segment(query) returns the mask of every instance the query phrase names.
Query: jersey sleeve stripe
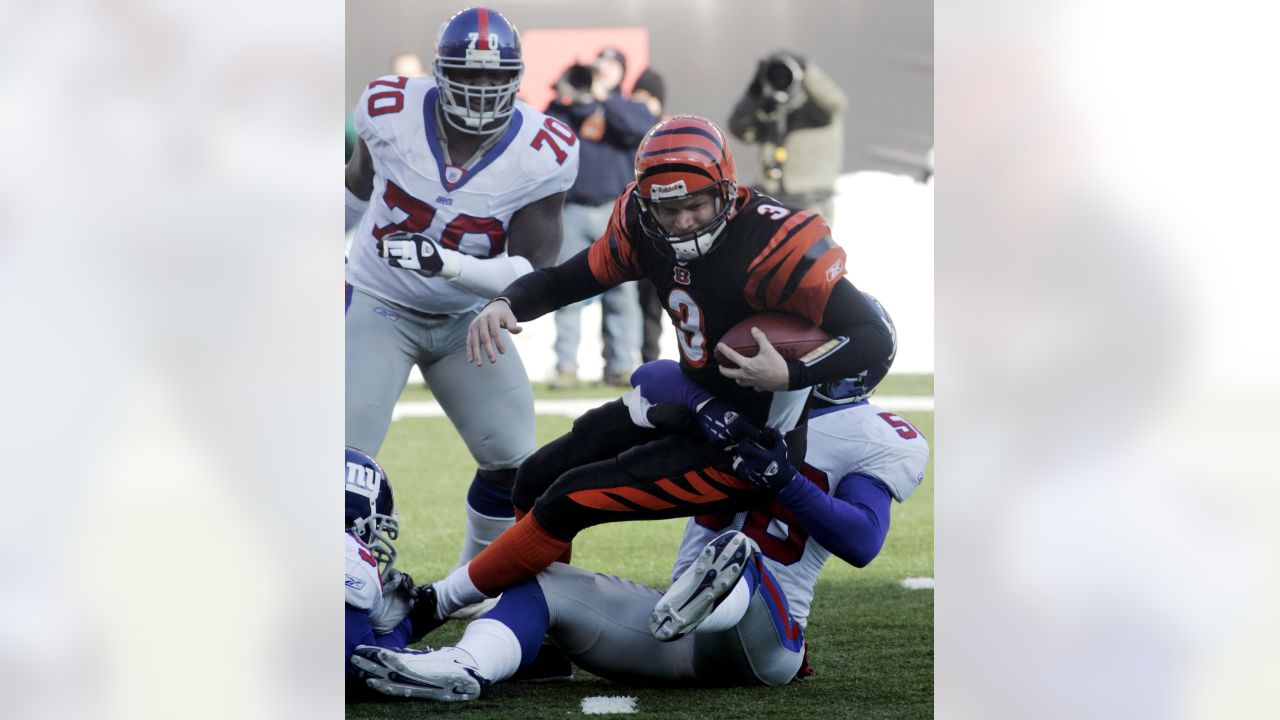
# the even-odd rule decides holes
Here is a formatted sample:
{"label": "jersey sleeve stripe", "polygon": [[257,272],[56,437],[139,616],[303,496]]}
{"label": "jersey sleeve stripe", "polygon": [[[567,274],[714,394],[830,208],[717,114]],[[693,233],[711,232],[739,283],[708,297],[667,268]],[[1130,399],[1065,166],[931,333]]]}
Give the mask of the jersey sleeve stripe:
{"label": "jersey sleeve stripe", "polygon": [[787,242],[811,222],[819,216],[806,210],[796,213],[777,230],[774,236],[766,246],[757,256],[748,267],[748,273],[752,272],[759,266],[768,260],[770,255],[774,253],[781,247],[785,246]]}
{"label": "jersey sleeve stripe", "polygon": [[804,254],[796,264],[779,296],[778,303],[783,305],[792,296],[804,277],[817,261],[827,252],[835,248],[835,244],[829,236],[824,236],[815,242]]}

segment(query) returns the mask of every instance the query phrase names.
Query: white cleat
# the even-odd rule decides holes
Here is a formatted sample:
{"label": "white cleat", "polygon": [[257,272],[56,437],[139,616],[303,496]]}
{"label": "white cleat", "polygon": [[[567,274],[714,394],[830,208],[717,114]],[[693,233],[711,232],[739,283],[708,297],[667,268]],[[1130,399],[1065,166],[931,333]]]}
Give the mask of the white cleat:
{"label": "white cleat", "polygon": [[740,579],[753,550],[751,541],[742,532],[732,531],[721,535],[709,542],[692,565],[679,577],[657,602],[650,620],[650,632],[657,640],[665,642],[679,639],[694,631],[715,609]]}
{"label": "white cleat", "polygon": [[386,695],[451,702],[477,699],[489,682],[481,677],[470,654],[457,648],[447,647],[436,651],[396,650],[371,646],[358,646],[352,655],[351,662],[369,687]]}

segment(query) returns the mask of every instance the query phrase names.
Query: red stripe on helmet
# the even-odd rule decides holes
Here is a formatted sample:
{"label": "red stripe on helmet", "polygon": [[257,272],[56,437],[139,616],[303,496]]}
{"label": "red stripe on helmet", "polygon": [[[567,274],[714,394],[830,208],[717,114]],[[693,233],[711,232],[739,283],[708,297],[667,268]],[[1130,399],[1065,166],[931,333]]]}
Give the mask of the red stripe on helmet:
{"label": "red stripe on helmet", "polygon": [[490,50],[488,39],[489,35],[489,20],[487,8],[481,7],[478,10],[478,18],[479,26],[477,44],[477,49],[482,50]]}

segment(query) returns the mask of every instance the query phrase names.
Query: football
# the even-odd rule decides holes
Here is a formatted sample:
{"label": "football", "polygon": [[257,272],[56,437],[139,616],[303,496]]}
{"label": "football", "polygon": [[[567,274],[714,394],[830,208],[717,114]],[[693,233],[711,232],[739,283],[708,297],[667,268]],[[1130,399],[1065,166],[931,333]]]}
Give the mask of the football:
{"label": "football", "polygon": [[[804,318],[784,312],[766,312],[751,316],[733,326],[721,337],[719,341],[745,357],[754,357],[759,351],[758,345],[751,333],[752,326],[759,328],[778,352],[787,360],[804,360],[818,357],[828,351],[835,342],[830,335]],[[736,368],[736,364],[726,358],[717,347],[716,358],[723,367]]]}

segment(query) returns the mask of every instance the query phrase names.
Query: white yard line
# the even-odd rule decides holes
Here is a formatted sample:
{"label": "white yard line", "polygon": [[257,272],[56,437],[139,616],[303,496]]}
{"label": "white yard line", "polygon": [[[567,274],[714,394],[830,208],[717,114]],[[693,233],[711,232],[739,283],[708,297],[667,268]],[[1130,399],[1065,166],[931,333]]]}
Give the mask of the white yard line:
{"label": "white yard line", "polygon": [[583,698],[581,702],[582,713],[587,715],[610,714],[633,714],[637,712],[636,708],[637,698],[629,696],[594,696]]}
{"label": "white yard line", "polygon": [[[542,415],[558,415],[572,418],[576,418],[589,410],[608,402],[608,398],[582,398],[574,399],[534,400],[535,414]],[[934,398],[930,396],[885,396],[874,398],[875,404],[893,411],[917,411],[932,412],[934,408]],[[424,401],[401,401],[394,407],[392,419],[439,417],[446,416],[442,408],[434,399]]]}
{"label": "white yard line", "polygon": [[905,588],[914,590],[925,589],[934,589],[935,585],[935,580],[931,577],[912,577],[903,579],[900,584]]}

